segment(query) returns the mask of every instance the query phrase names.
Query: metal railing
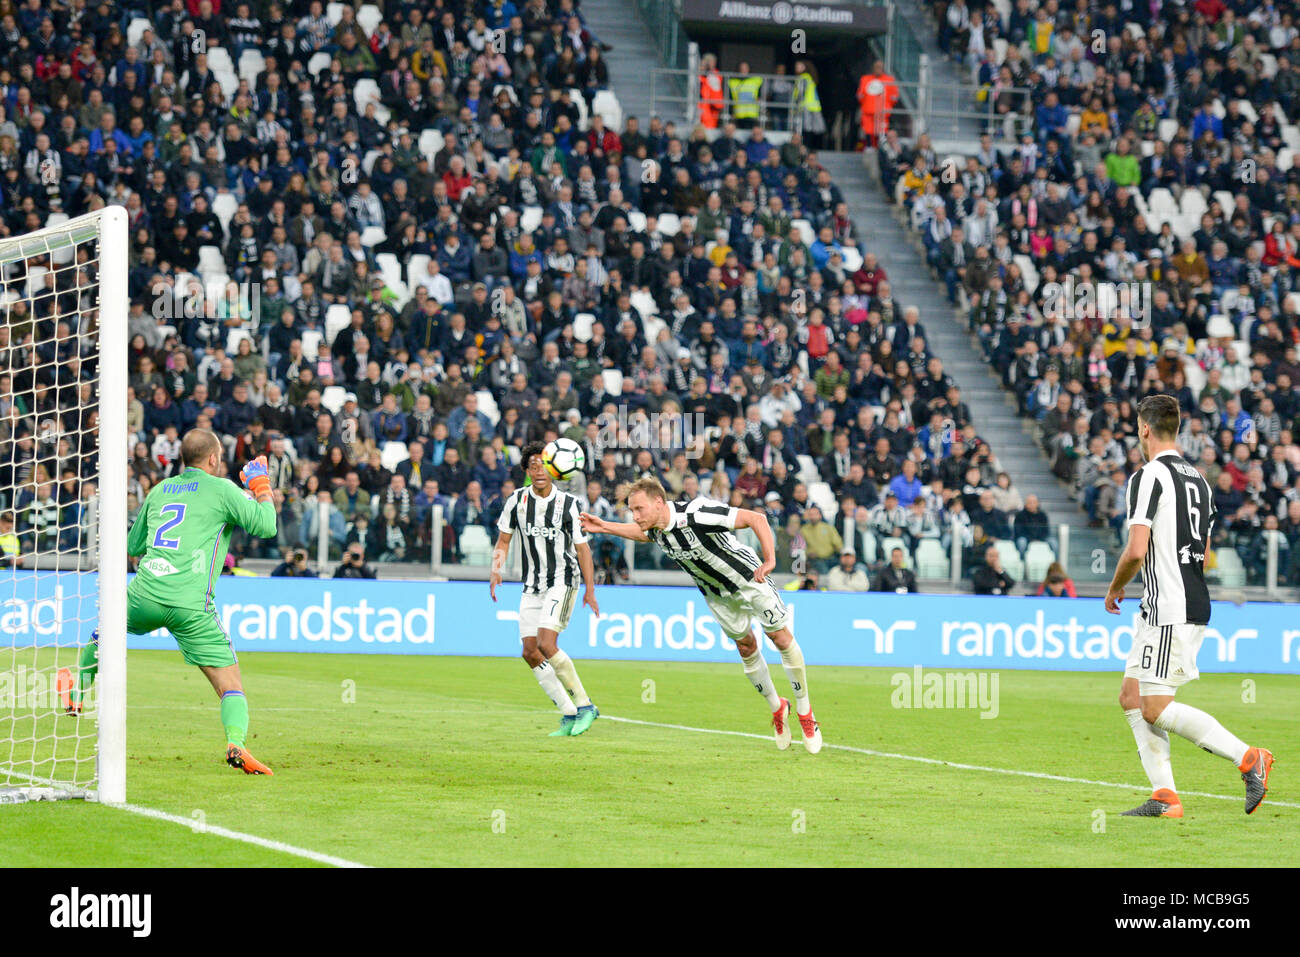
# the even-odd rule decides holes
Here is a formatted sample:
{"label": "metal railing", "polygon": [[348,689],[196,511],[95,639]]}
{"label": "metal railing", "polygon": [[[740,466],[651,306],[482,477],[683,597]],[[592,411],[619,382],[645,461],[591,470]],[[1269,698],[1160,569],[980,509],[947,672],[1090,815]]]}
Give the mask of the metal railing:
{"label": "metal railing", "polygon": [[[997,144],[1016,143],[1024,133],[1033,131],[1033,120],[1029,108],[1029,89],[1017,87],[989,91],[974,85],[935,84],[923,74],[920,82],[897,81],[898,97],[889,113],[878,113],[874,133],[877,139],[891,128],[907,139],[926,132],[937,142],[968,144],[973,150],[981,133],[990,133]],[[722,73],[723,91],[718,128],[730,121],[755,119],[767,132],[784,133],[801,131],[801,114],[786,91],[794,84],[790,75]],[[663,68],[653,70],[650,79],[651,114],[684,116],[690,129],[700,121],[699,71]],[[738,104],[731,95],[729,81],[742,76],[763,81],[755,104]],[[855,112],[838,148],[852,149],[861,135],[860,115]],[[833,127],[835,118],[827,117],[827,127]],[[737,117],[738,106],[743,116]]]}

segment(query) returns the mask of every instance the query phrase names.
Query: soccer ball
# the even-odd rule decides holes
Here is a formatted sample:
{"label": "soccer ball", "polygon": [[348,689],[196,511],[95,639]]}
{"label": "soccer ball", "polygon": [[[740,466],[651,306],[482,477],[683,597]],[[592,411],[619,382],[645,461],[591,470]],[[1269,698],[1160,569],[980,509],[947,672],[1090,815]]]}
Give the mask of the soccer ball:
{"label": "soccer ball", "polygon": [[546,445],[542,455],[543,465],[552,478],[562,481],[583,470],[585,463],[585,453],[580,445],[569,438],[560,438]]}

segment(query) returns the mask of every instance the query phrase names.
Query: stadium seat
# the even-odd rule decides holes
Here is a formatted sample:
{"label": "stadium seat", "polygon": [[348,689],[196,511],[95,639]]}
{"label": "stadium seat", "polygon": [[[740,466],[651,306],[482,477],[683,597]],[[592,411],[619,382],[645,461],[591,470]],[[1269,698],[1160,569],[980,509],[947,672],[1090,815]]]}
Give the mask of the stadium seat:
{"label": "stadium seat", "polygon": [[811,246],[812,243],[816,241],[816,235],[810,222],[806,219],[800,218],[792,219],[791,228],[798,231],[800,237],[805,244]]}
{"label": "stadium seat", "polygon": [[665,236],[675,236],[680,230],[680,219],[675,213],[661,213],[658,218],[659,231]]}
{"label": "stadium seat", "polygon": [[376,28],[383,19],[383,14],[380,8],[373,4],[362,4],[356,14],[356,20],[368,38],[372,36]]}
{"label": "stadium seat", "polygon": [[917,545],[916,554],[917,576],[923,578],[946,578],[950,576],[951,564],[950,559],[938,539],[920,539]]}
{"label": "stadium seat", "polygon": [[1178,120],[1175,118],[1160,120],[1158,124],[1158,137],[1166,143],[1172,142],[1178,131]]}
{"label": "stadium seat", "polygon": [[1032,584],[1036,588],[1037,582],[1027,583],[1025,564],[1010,541],[999,541],[998,546],[998,551],[1004,571],[1018,583]]}
{"label": "stadium seat", "polygon": [[542,207],[538,206],[527,206],[522,209],[520,220],[520,225],[521,229],[527,232],[533,232],[540,226],[543,213]]}
{"label": "stadium seat", "polygon": [[[345,304],[332,304],[326,311],[324,327],[324,340],[331,346],[340,331],[348,327],[351,322],[351,310]],[[304,352],[306,343],[304,340]]]}
{"label": "stadium seat", "polygon": [[46,277],[50,270],[44,266],[33,265],[28,267],[27,274],[27,283],[24,292],[24,297],[29,299],[45,290],[49,284]]}
{"label": "stadium seat", "polygon": [[[658,306],[652,294],[644,291],[634,291],[630,297],[631,303],[643,317],[658,315]],[[607,330],[607,333],[611,334],[617,330]]]}
{"label": "stadium seat", "polygon": [[255,84],[258,76],[265,68],[265,60],[263,55],[259,50],[252,48],[247,48],[241,54],[238,66],[238,73],[240,77],[248,81],[251,87]]}
{"label": "stadium seat", "polygon": [[459,540],[459,547],[464,563],[473,566],[486,566],[491,563],[492,543],[487,531],[482,525],[474,524],[467,524],[461,533]]}
{"label": "stadium seat", "polygon": [[307,66],[308,72],[314,77],[318,76],[321,72],[329,68],[332,58],[328,52],[321,51],[312,55]]}
{"label": "stadium seat", "polygon": [[365,226],[362,232],[361,241],[364,246],[371,247],[381,244],[386,240],[387,236],[385,231],[382,227],[376,226]]}
{"label": "stadium seat", "polygon": [[807,454],[798,454],[797,459],[799,466],[797,474],[797,480],[807,485],[812,482],[820,480],[820,474],[812,456]]}
{"label": "stadium seat", "polygon": [[410,459],[406,442],[379,440],[382,442],[381,449],[381,462],[384,468],[393,471],[400,463]]}
{"label": "stadium seat", "polygon": [[1286,172],[1293,168],[1294,162],[1295,151],[1288,147],[1283,147],[1278,150],[1276,154],[1275,161],[1279,171]]}
{"label": "stadium seat", "polygon": [[337,27],[342,20],[344,3],[340,2],[329,2],[326,7],[326,16],[329,22],[332,27]]}
{"label": "stadium seat", "polygon": [[577,341],[586,342],[591,341],[593,328],[597,318],[592,313],[579,313],[574,315],[573,322],[574,337]]}
{"label": "stadium seat", "polygon": [[606,392],[616,396],[621,394],[623,390],[623,373],[617,369],[604,369],[602,372]]}
{"label": "stadium seat", "polygon": [[1200,217],[1209,209],[1204,197],[1198,189],[1188,188],[1183,191],[1181,199],[1181,210],[1183,215],[1192,219],[1197,223],[1199,228]]}
{"label": "stadium seat", "polygon": [[428,265],[431,260],[430,256],[426,254],[415,254],[410,257],[407,266],[406,279],[408,286],[412,289],[421,284],[428,274]]}
{"label": "stadium seat", "polygon": [[238,210],[239,201],[233,193],[226,191],[221,191],[214,196],[212,202],[212,210],[222,224],[223,228],[227,228],[231,219]]}
{"label": "stadium seat", "polygon": [[374,80],[369,78],[358,78],[353,88],[353,96],[358,114],[363,112],[367,103],[374,102],[379,102],[380,98],[378,83]]}
{"label": "stadium seat", "polygon": [[336,416],[340,413],[346,400],[347,391],[343,386],[332,385],[324,388],[321,395],[321,404]]}
{"label": "stadium seat", "polygon": [[241,328],[234,328],[229,330],[227,337],[226,349],[227,355],[237,355],[239,343],[245,340],[253,342],[252,334],[248,330]]}
{"label": "stadium seat", "polygon": [[221,88],[223,95],[228,98],[232,98],[239,88],[239,77],[231,70],[222,69],[213,71],[215,77]]}
{"label": "stadium seat", "polygon": [[630,228],[637,232],[644,232],[647,227],[647,219],[645,214],[640,211],[634,210],[628,212],[627,216]]}
{"label": "stadium seat", "polygon": [[209,68],[214,72],[223,71],[234,73],[235,66],[228,51],[222,46],[208,46],[206,50]]}
{"label": "stadium seat", "polygon": [[127,44],[134,47],[140,44],[144,32],[148,29],[152,29],[153,25],[148,18],[141,17],[137,17],[132,19],[128,25],[127,32]]}
{"label": "stadium seat", "polygon": [[593,110],[603,118],[607,128],[611,130],[621,130],[623,126],[623,109],[615,94],[610,90],[598,90],[593,99]]}
{"label": "stadium seat", "polygon": [[1247,583],[1245,568],[1236,552],[1230,547],[1221,547],[1213,550],[1216,566],[1214,573],[1217,577],[1220,585],[1226,587],[1241,587]]}
{"label": "stadium seat", "polygon": [[324,339],[322,333],[317,330],[304,330],[301,334],[300,339],[303,355],[308,358],[314,358],[317,354],[317,350]]}
{"label": "stadium seat", "polygon": [[890,562],[892,558],[892,553],[895,548],[903,549],[904,557],[904,567],[915,570],[915,563],[905,540],[899,537],[888,536],[878,541],[878,560],[883,563]]}
{"label": "stadium seat", "polygon": [[875,535],[872,531],[868,530],[861,534],[860,541],[862,545],[862,554],[857,556],[859,561],[873,565],[880,560],[879,549],[877,539]]}
{"label": "stadium seat", "polygon": [[808,494],[809,500],[818,506],[827,520],[832,519],[839,509],[834,493],[829,484],[822,481],[817,481],[808,485]]}
{"label": "stadium seat", "polygon": [[1253,105],[1248,99],[1238,99],[1236,101],[1240,115],[1244,116],[1247,119],[1253,124],[1258,123],[1258,114]]}
{"label": "stadium seat", "polygon": [[497,403],[491,392],[485,389],[480,389],[475,392],[478,402],[478,408],[490,421],[494,427],[500,419],[500,411]]}
{"label": "stadium seat", "polygon": [[845,269],[851,273],[856,272],[861,266],[863,261],[863,257],[859,250],[851,246],[846,246],[842,248],[842,258]]}
{"label": "stadium seat", "polygon": [[429,157],[431,163],[434,156],[443,148],[444,138],[443,133],[435,128],[426,128],[419,133],[418,148],[421,154]]}
{"label": "stadium seat", "polygon": [[1045,578],[1049,567],[1056,559],[1055,552],[1047,542],[1039,541],[1029,542],[1023,555],[1028,579],[1034,582],[1040,582]]}

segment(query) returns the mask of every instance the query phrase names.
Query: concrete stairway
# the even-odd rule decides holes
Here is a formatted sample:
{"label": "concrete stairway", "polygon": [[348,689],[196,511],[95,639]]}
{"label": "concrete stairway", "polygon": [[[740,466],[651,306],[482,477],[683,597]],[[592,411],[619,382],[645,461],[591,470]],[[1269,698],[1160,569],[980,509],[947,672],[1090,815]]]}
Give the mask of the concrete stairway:
{"label": "concrete stairway", "polygon": [[[606,55],[610,76],[610,88],[618,98],[625,116],[638,116],[643,133],[650,127],[652,70],[664,67],[654,39],[632,0],[584,0],[581,9],[589,30],[614,49]],[[666,102],[661,99],[656,104],[658,113],[667,121],[676,122],[680,136],[686,136],[690,131],[683,128],[685,112],[683,103]],[[670,89],[657,89],[659,95],[676,95]]]}
{"label": "concrete stairway", "polygon": [[886,270],[896,298],[905,305],[917,305],[929,338],[930,347],[943,361],[945,370],[959,385],[979,433],[989,442],[999,463],[1022,494],[1036,493],[1051,522],[1077,523],[1081,516],[1075,504],[1069,500],[1065,487],[1049,472],[1047,460],[1034,442],[1028,422],[1018,416],[1014,402],[985,361],[979,347],[956,312],[947,302],[945,286],[933,278],[911,231],[903,226],[879,185],[868,176],[861,153],[824,153],[818,156],[842,190],[867,249],[875,253]]}

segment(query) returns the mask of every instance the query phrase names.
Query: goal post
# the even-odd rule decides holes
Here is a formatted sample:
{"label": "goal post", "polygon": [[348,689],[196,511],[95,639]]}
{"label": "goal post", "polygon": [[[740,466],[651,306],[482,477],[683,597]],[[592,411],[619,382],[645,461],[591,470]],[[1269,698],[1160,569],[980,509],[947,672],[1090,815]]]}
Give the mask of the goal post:
{"label": "goal post", "polygon": [[[56,213],[44,229],[0,240],[0,328],[0,453],[8,457],[0,466],[0,803],[79,797],[113,804],[126,801],[126,548],[128,513],[128,216],[121,206],[108,206],[73,220]],[[77,665],[98,628],[98,677],[83,692]],[[71,689],[82,704],[80,714],[64,712]]]}

